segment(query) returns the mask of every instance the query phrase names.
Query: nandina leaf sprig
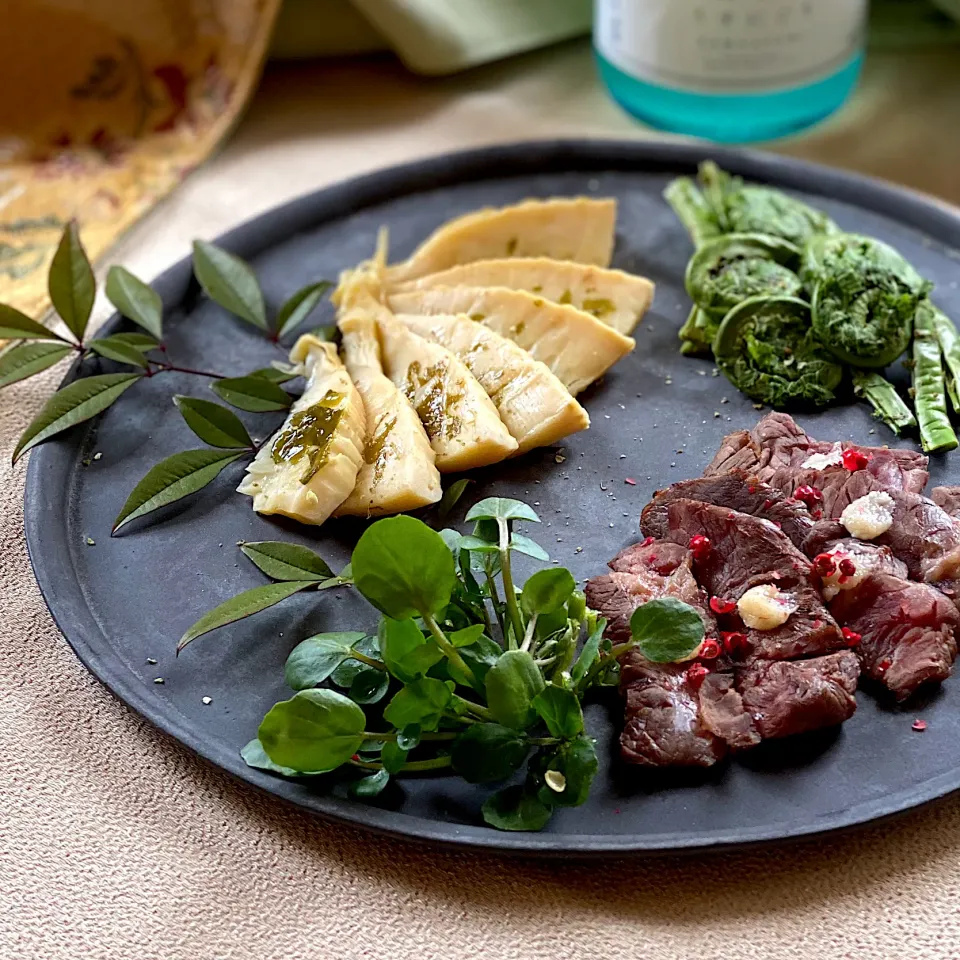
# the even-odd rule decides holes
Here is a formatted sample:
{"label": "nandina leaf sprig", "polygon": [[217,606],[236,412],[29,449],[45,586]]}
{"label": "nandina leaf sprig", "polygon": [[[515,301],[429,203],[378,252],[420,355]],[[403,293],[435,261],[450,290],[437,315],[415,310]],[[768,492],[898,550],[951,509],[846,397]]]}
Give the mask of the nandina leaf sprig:
{"label": "nandina leaf sprig", "polygon": [[[138,382],[166,372],[205,378],[219,398],[239,410],[256,412],[285,411],[295,399],[281,386],[298,375],[281,364],[269,365],[239,376],[178,365],[170,359],[164,339],[163,304],[158,293],[121,265],[109,268],[104,291],[115,308],[140,329],[101,337],[88,337],[88,328],[96,293],[96,280],[74,220],[65,229],[49,271],[48,286],[52,306],[68,331],[60,334],[10,306],[0,304],[0,339],[16,341],[0,353],[0,389],[35,375],[73,354],[77,362],[77,377],[54,393],[24,432],[12,453],[14,462],[38,444],[107,410],[119,397]],[[173,398],[188,427],[213,449],[188,450],[161,461],[137,484],[117,518],[113,532],[133,520],[202,489],[231,464],[258,451],[246,427],[232,411],[214,401],[179,395]],[[200,286],[213,301],[264,332],[274,344],[306,321],[331,285],[326,281],[313,282],[294,293],[270,319],[255,272],[241,258],[204,240],[194,243],[193,267]],[[121,372],[89,373],[99,358],[128,369]]]}

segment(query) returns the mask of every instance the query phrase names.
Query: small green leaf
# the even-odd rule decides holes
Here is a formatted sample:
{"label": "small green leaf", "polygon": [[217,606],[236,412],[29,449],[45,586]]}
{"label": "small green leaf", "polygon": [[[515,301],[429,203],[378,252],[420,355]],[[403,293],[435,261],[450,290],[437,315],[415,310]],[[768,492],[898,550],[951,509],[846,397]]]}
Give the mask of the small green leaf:
{"label": "small green leaf", "polygon": [[419,724],[411,724],[397,732],[397,745],[403,750],[408,752],[413,749],[420,743],[422,731]]}
{"label": "small green leaf", "polygon": [[347,691],[347,695],[350,699],[359,704],[370,704],[379,702],[386,695],[390,682],[390,675],[386,670],[374,668],[365,664],[359,664],[360,668],[354,676]]}
{"label": "small green leaf", "polygon": [[260,769],[290,777],[299,775],[300,771],[274,763],[267,755],[259,739],[255,738],[247,743],[240,751],[242,757],[249,767]]}
{"label": "small green leaf", "polygon": [[458,531],[448,528],[443,528],[437,532],[453,555],[456,561],[458,558],[462,536]]}
{"label": "small green leaf", "polygon": [[594,742],[584,734],[564,742],[550,750],[545,750],[531,763],[545,779],[545,774],[552,769],[562,774],[563,788],[558,791],[552,788],[546,780],[539,790],[539,795],[542,801],[560,806],[579,806],[586,801],[594,778],[598,769],[598,761]]}
{"label": "small green leaf", "polygon": [[80,239],[77,221],[71,220],[66,227],[51,263],[48,278],[48,291],[53,306],[70,331],[81,341],[87,328],[95,297],[95,281],[92,269]]}
{"label": "small green leaf", "polygon": [[239,257],[207,241],[195,240],[193,246],[193,272],[206,294],[213,300],[235,315],[260,329],[267,330],[268,326],[263,295],[256,277],[250,266]]}
{"label": "small green leaf", "polygon": [[299,326],[317,306],[325,293],[333,285],[328,281],[320,281],[304,287],[292,295],[281,307],[277,315],[276,321],[277,335],[281,337]]}
{"label": "small green leaf", "polygon": [[460,648],[469,646],[477,642],[485,629],[483,624],[474,624],[449,634],[448,638],[454,647]]}
{"label": "small green leaf", "polygon": [[566,607],[568,618],[582,624],[585,618],[587,609],[585,594],[581,591],[575,590],[567,602]]}
{"label": "small green leaf", "polygon": [[482,783],[506,779],[522,766],[529,751],[529,745],[525,737],[508,727],[493,723],[478,723],[470,726],[454,740],[451,752],[453,769],[469,783]]}
{"label": "small green leaf", "polygon": [[203,441],[214,447],[230,449],[253,448],[253,443],[244,425],[232,411],[214,402],[202,399],[176,395],[173,400],[190,429]]}
{"label": "small green leaf", "polygon": [[315,687],[327,679],[342,662],[351,657],[353,645],[364,638],[364,634],[355,632],[318,634],[306,639],[297,645],[289,655],[285,665],[285,682],[294,690],[301,690]]}
{"label": "small green leaf", "polygon": [[556,567],[540,570],[533,574],[524,585],[521,597],[521,605],[528,615],[549,613],[563,607],[576,589],[576,582],[568,569]]}
{"label": "small green leaf", "polygon": [[147,369],[149,364],[142,351],[124,340],[118,340],[112,337],[91,340],[87,346],[97,354],[107,359]]}
{"label": "small green leaf", "polygon": [[395,620],[388,617],[382,617],[378,634],[379,646],[383,660],[391,674],[401,681],[410,682],[425,674],[433,665],[441,660],[443,655],[433,640],[425,637],[412,619]]}
{"label": "small green leaf", "polygon": [[13,454],[14,463],[31,448],[60,432],[89,419],[105,410],[127,389],[143,376],[138,373],[122,373],[88,377],[72,382],[52,395],[38,415],[27,428],[18,442]]}
{"label": "small green leaf", "polygon": [[244,454],[235,452],[205,449],[180,452],[165,459],[151,468],[130,494],[114,523],[112,532],[115,533],[126,524],[159,508],[170,504],[198,491],[213,481],[223,469]]}
{"label": "small green leaf", "polygon": [[[374,669],[365,666],[361,661],[354,659],[348,659],[338,666],[331,675],[332,682],[339,686],[349,688],[359,672],[364,669]],[[354,650],[376,660],[380,660],[379,644],[376,637],[366,635],[354,644]],[[381,674],[387,671],[376,671]]]}
{"label": "small green leaf", "polygon": [[276,704],[265,716],[259,727],[258,736],[268,757],[276,763],[302,770],[325,772],[335,769],[345,763],[355,754],[362,743],[366,719],[362,709],[346,697],[330,689],[311,689],[298,692],[292,699]]}
{"label": "small green leaf", "polygon": [[135,331],[112,334],[109,339],[126,343],[137,348],[143,352],[156,348],[160,345],[157,339],[145,333]]}
{"label": "small green leaf", "polygon": [[120,314],[134,322],[158,340],[162,338],[162,321],[163,305],[159,294],[123,266],[115,265],[109,269],[105,289],[107,297]]}
{"label": "small green leaf", "polygon": [[17,339],[30,339],[57,340],[63,342],[63,338],[13,307],[5,304],[0,304],[0,339],[12,340]]}
{"label": "small green leaf", "polygon": [[581,706],[576,694],[572,691],[550,684],[545,687],[533,700],[533,705],[539,715],[544,721],[551,735],[565,739],[573,738],[583,731],[584,724]]}
{"label": "small green leaf", "polygon": [[632,637],[645,657],[654,663],[664,663],[682,661],[694,653],[703,641],[705,632],[702,619],[693,607],[674,598],[664,597],[646,602],[637,608],[631,617],[630,624]]}
{"label": "small green leaf", "polygon": [[529,652],[518,650],[508,650],[502,654],[486,674],[485,686],[489,708],[498,722],[518,730],[525,730],[537,720],[537,714],[532,701],[546,687],[542,675]]}
{"label": "small green leaf", "polygon": [[499,553],[499,548],[497,543],[486,540],[474,535],[463,535],[459,542],[460,549],[468,551],[472,553]]}
{"label": "small green leaf", "polygon": [[73,348],[66,344],[41,342],[14,344],[0,353],[0,388],[30,377],[52,366],[73,352]]}
{"label": "small green leaf", "polygon": [[482,807],[482,812],[485,822],[498,829],[513,831],[539,831],[549,822],[553,812],[553,807],[543,802],[537,795],[519,784],[506,788],[494,794],[485,801]]}
{"label": "small green leaf", "polygon": [[407,516],[398,516],[377,521],[366,530],[355,547],[352,560],[354,582],[358,590],[379,610],[390,618],[401,620],[417,615],[432,615],[446,607],[457,582],[453,556],[441,536],[417,519]]}
{"label": "small green leaf", "polygon": [[485,693],[485,678],[491,667],[495,664],[502,653],[502,648],[491,638],[481,635],[475,643],[460,649],[461,656],[470,668],[479,686],[478,692]]}
{"label": "small green leaf", "polygon": [[390,779],[390,772],[386,769],[381,769],[367,776],[350,783],[349,790],[352,795],[359,798],[375,797],[383,791]]}
{"label": "small green leaf", "polygon": [[383,712],[384,719],[399,730],[412,724],[418,724],[422,730],[433,731],[437,729],[444,712],[449,705],[453,695],[451,688],[443,681],[427,676],[406,684],[389,702]]}
{"label": "small green leaf", "polygon": [[290,581],[264,585],[243,592],[219,605],[202,616],[181,638],[177,646],[177,654],[188,644],[197,638],[218,628],[248,617],[272,606],[299,592],[315,585],[315,581]]}
{"label": "small green leaf", "polygon": [[407,760],[408,753],[408,749],[400,746],[399,743],[388,742],[384,744],[381,754],[381,762],[389,773],[394,774],[400,772]]}
{"label": "small green leaf", "polygon": [[491,497],[476,503],[469,511],[466,516],[467,521],[483,519],[504,520],[525,520],[533,522],[539,522],[539,517],[529,506],[517,500],[506,498]]}
{"label": "small green leaf", "polygon": [[456,481],[445,490],[439,505],[438,515],[441,522],[444,522],[451,511],[463,495],[471,481],[468,477]]}
{"label": "small green leaf", "polygon": [[530,538],[516,533],[511,533],[510,546],[512,550],[525,555],[542,562],[548,562],[550,559],[549,554],[540,545]]}
{"label": "small green leaf", "polygon": [[571,668],[571,678],[574,685],[579,685],[584,679],[587,673],[599,656],[600,646],[607,623],[606,618],[599,618],[595,626],[585,642],[579,656]]}
{"label": "small green leaf", "polygon": [[268,367],[264,368],[259,368],[245,375],[249,377],[256,377],[268,380],[278,384],[282,384],[297,378],[300,374],[296,372],[275,367]]}
{"label": "small green leaf", "polygon": [[262,377],[247,376],[235,378],[226,378],[214,381],[211,385],[211,389],[230,405],[249,412],[264,412],[288,409],[294,399],[277,384]]}
{"label": "small green leaf", "polygon": [[261,541],[259,542],[246,542],[241,545],[241,551],[265,574],[275,580],[311,580],[324,581],[334,577],[333,571],[320,556],[305,546],[281,541]]}

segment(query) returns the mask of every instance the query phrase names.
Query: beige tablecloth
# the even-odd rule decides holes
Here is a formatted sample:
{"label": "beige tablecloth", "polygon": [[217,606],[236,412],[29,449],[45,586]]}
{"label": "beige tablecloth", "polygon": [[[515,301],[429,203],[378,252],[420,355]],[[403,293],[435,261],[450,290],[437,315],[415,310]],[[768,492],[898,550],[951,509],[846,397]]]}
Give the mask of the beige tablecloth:
{"label": "beige tablecloth", "polygon": [[[732,856],[591,865],[518,861],[416,848],[319,821],[232,781],[116,703],[80,665],[50,620],[29,570],[22,534],[22,466],[11,472],[6,455],[0,459],[0,878],[0,956],[5,960],[225,960],[229,958],[427,960],[594,957],[621,960],[841,960],[955,960],[960,954],[960,799],[948,799],[896,821],[848,836]],[[649,135],[627,121],[596,87],[584,48],[575,45],[437,84],[415,79],[389,64],[306,67],[269,73],[248,118],[220,157],[192,178],[130,236],[115,258],[148,277],[187,252],[190,238],[211,235],[292,195],[390,162],[481,142],[556,135]],[[953,53],[875,58],[855,104],[819,131],[779,148],[884,175],[959,201],[960,64]],[[0,449],[7,451],[58,376],[54,373],[2,393]]]}

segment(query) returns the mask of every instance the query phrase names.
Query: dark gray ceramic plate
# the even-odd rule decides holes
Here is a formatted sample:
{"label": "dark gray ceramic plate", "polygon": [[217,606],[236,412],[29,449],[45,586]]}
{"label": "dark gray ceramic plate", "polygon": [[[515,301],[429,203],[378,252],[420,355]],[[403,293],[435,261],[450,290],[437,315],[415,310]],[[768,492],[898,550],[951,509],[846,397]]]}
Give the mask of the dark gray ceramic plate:
{"label": "dark gray ceramic plate", "polygon": [[[839,730],[766,745],[736,761],[698,774],[626,770],[616,761],[619,704],[591,704],[588,725],[599,741],[602,767],[587,805],[559,812],[543,833],[505,834],[483,827],[478,814],[484,792],[453,778],[407,779],[373,805],[348,798],[343,783],[286,781],[246,767],[238,754],[270,704],[287,696],[281,669],[289,649],[313,632],[374,624],[373,610],[348,591],[292,599],[278,608],[197,641],[175,660],[175,641],[204,611],[264,579],[234,546],[238,540],[289,539],[314,546],[335,568],[346,561],[361,525],[337,520],[317,530],[260,518],[234,490],[242,469],[236,464],[198,496],[109,538],[111,523],[135,482],[160,458],[197,444],[169,400],[172,392],[207,393],[203,381],[168,376],[141,383],[99,419],[32,453],[26,493],[26,532],[33,565],[48,606],[79,657],[117,696],[198,753],[251,784],[331,818],[417,839],[528,853],[580,855],[691,850],[797,837],[844,828],[911,808],[960,787],[960,678],[924,703],[901,712],[861,692],[857,715]],[[497,493],[533,502],[545,522],[529,531],[580,579],[601,572],[607,559],[635,538],[638,513],[654,489],[700,472],[725,432],[752,425],[761,414],[706,363],[680,357],[675,334],[689,307],[681,282],[691,245],[660,195],[665,184],[709,154],[732,171],[789,189],[828,211],[843,227],[891,241],[937,286],[936,299],[955,316],[960,315],[957,213],[891,186],[782,158],[694,146],[609,142],[525,143],[437,158],[353,180],[292,202],[230,232],[221,242],[254,262],[271,306],[308,281],[336,275],[372,253],[378,226],[389,226],[393,258],[403,257],[440,222],[474,208],[554,195],[592,194],[619,199],[615,266],[650,276],[657,282],[656,302],[637,333],[637,349],[584,398],[594,426],[565,444],[563,463],[548,449],[478,474],[458,516],[474,498]],[[200,295],[184,260],[155,282],[166,304],[169,352],[180,364],[204,364],[237,374],[282,356],[254,332]],[[814,436],[880,443],[891,439],[862,406],[852,405],[801,419]],[[960,453],[933,462],[933,481],[960,483]],[[246,416],[260,436],[277,424],[277,415]],[[922,736],[910,730],[917,713],[929,722]],[[329,304],[317,321],[333,320]]]}

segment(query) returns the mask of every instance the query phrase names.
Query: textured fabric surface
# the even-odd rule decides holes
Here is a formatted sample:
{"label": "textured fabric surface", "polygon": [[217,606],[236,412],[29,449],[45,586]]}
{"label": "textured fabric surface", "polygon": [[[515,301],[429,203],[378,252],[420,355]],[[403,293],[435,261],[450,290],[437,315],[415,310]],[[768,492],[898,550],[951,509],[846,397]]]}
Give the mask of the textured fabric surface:
{"label": "textured fabric surface", "polygon": [[[960,955],[960,798],[953,798],[856,834],[736,855],[592,864],[524,861],[422,849],[318,821],[221,775],[112,699],[79,664],[51,621],[30,572],[22,536],[23,465],[11,472],[6,452],[59,376],[56,372],[4,391],[0,405],[0,727],[0,959],[5,960],[300,960],[434,960],[565,960],[953,960]],[[596,90],[585,50],[573,48],[430,87],[389,67],[307,69],[270,75],[239,135],[214,163],[200,171],[129,236],[115,258],[147,277],[186,253],[192,236],[209,236],[290,196],[381,164],[478,142],[554,134],[639,135]],[[948,196],[955,171],[935,147],[952,129],[942,112],[922,117],[910,91],[933,86],[934,69],[958,71],[946,60],[875,66],[858,111],[787,147],[821,159],[892,173],[905,160],[870,152],[853,133],[885,102],[888,138],[899,128],[918,146],[909,181]],[[914,86],[893,92],[882,81],[913,70]]]}

